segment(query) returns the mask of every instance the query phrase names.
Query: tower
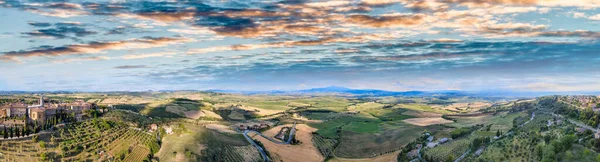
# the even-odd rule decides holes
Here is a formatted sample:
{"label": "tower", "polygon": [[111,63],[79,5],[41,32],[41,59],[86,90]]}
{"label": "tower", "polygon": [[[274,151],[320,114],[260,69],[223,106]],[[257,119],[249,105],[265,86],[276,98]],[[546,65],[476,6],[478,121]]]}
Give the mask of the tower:
{"label": "tower", "polygon": [[41,93],[39,104],[40,102],[40,107],[43,107],[44,105],[43,93],[42,95]]}

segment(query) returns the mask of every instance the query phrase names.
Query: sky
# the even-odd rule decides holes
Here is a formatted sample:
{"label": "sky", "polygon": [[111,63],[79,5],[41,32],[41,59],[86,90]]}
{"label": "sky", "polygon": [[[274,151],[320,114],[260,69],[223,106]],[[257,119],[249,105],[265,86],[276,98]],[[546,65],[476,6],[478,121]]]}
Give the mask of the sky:
{"label": "sky", "polygon": [[51,91],[56,90],[103,91],[190,90],[224,89],[229,90],[293,90],[332,86],[338,86],[359,89],[378,89],[396,91],[427,91],[450,90],[477,91],[526,91],[581,92],[600,91],[600,1],[596,0],[393,0],[337,1],[272,0],[158,1],[98,1],[94,0],[60,1],[45,0],[23,1],[0,0],[0,90]]}

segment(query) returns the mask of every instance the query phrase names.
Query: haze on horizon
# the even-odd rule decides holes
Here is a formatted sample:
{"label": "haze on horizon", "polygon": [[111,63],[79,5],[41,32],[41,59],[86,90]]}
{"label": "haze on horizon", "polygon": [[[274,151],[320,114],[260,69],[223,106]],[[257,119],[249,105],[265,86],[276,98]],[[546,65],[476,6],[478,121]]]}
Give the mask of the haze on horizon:
{"label": "haze on horizon", "polygon": [[49,2],[0,0],[0,57],[0,90],[25,90],[34,91],[49,90],[114,91],[231,89],[240,90],[293,90],[332,86],[338,86],[359,89],[376,89],[396,91],[422,90],[426,91],[447,90],[482,91],[486,90],[580,92],[600,91],[600,42],[600,0],[521,0],[515,1],[493,0],[484,1],[466,0],[312,1],[188,1],[97,1]]}

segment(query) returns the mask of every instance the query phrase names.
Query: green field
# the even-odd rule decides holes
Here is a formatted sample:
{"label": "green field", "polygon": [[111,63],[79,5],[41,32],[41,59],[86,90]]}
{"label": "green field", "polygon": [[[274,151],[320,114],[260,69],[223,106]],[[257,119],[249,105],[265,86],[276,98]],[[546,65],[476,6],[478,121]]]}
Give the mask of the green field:
{"label": "green field", "polygon": [[[340,115],[339,117],[320,123],[309,123],[310,126],[319,129],[317,133],[327,138],[335,138],[338,136],[337,132],[340,128],[346,131],[358,132],[369,131],[376,131],[376,128],[362,128],[359,126],[371,126],[376,125],[381,122],[380,120],[361,116],[353,115]],[[359,124],[352,124],[357,123]]]}
{"label": "green field", "polygon": [[350,122],[350,123],[344,126],[343,129],[345,131],[350,131],[356,133],[377,133],[380,131],[379,124],[380,126],[380,122]]}

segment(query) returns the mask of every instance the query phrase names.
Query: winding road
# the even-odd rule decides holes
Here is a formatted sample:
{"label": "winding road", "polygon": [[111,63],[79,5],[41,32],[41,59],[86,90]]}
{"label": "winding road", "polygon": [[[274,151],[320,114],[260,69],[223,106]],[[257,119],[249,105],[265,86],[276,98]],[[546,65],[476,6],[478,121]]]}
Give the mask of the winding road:
{"label": "winding road", "polygon": [[296,131],[295,126],[296,128],[296,123],[294,123],[291,130],[287,141],[285,142],[281,142],[274,139],[270,138],[263,134],[257,131],[251,130],[244,130],[243,134],[247,141],[251,143],[260,153],[265,162],[270,162],[270,160],[268,156],[266,154],[263,148],[256,144],[252,138],[248,136],[248,133],[251,132],[255,133],[272,142],[278,144],[282,144],[287,145],[291,144],[292,137],[293,137]]}

